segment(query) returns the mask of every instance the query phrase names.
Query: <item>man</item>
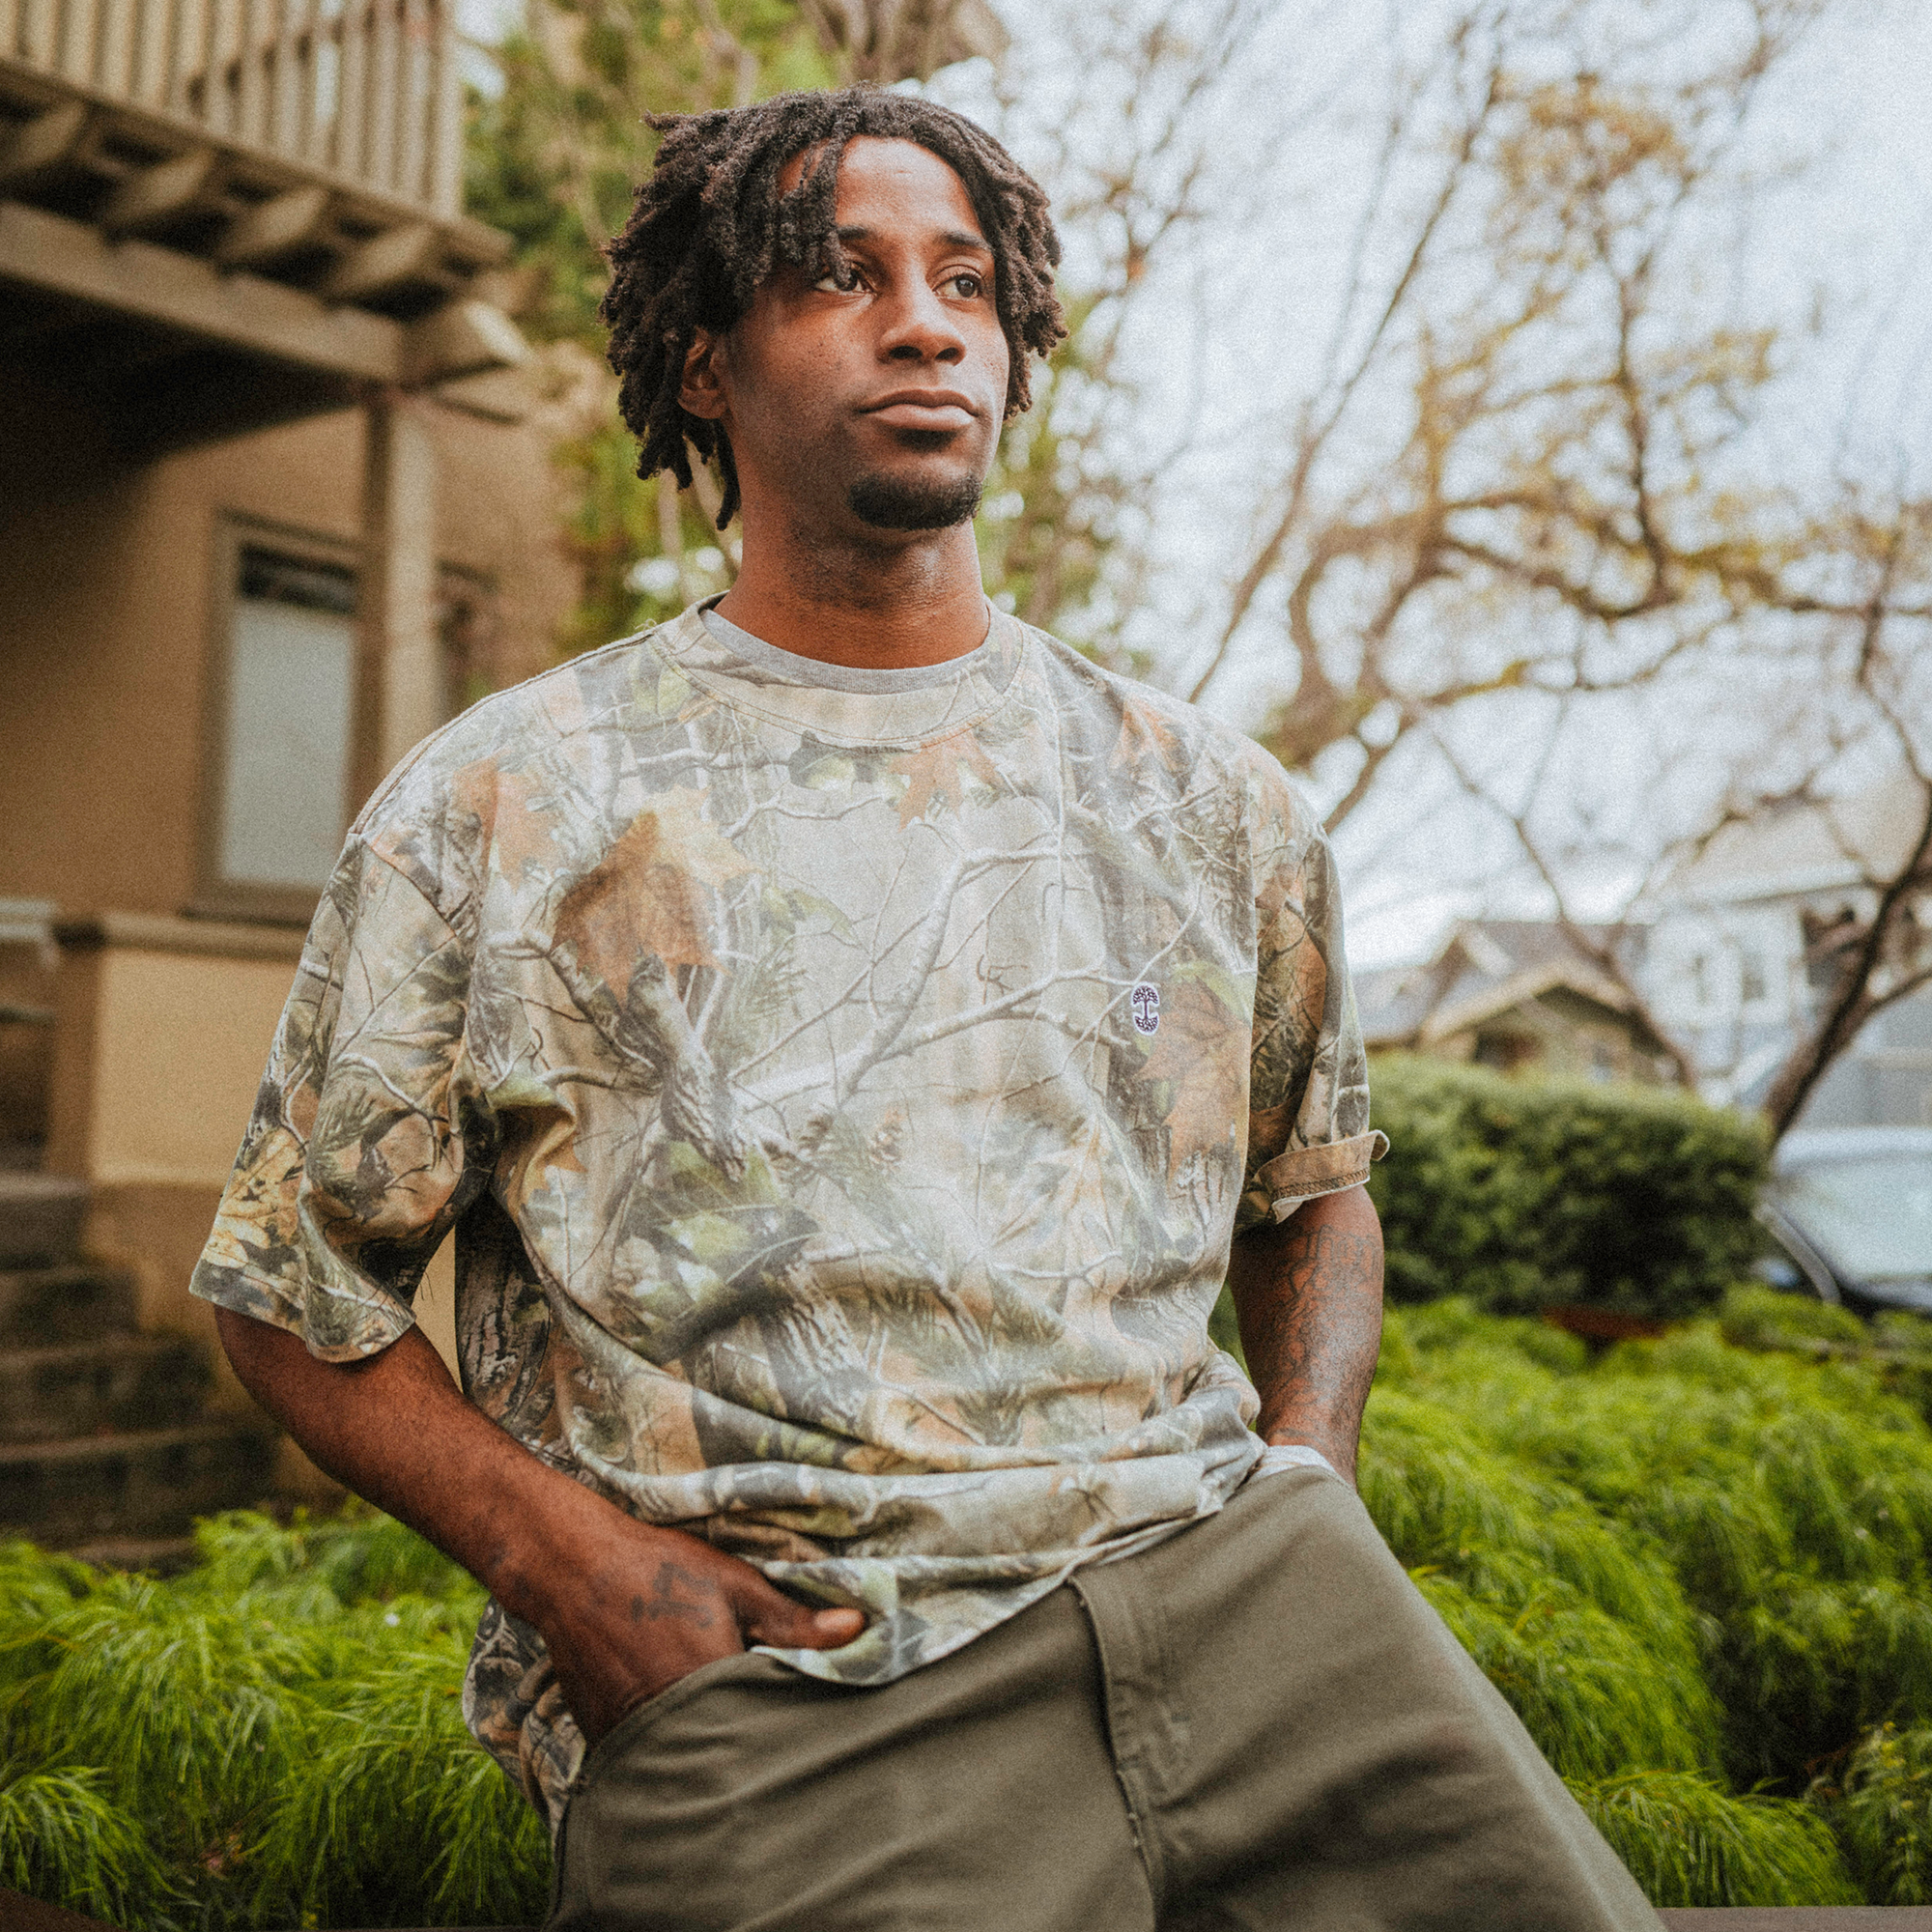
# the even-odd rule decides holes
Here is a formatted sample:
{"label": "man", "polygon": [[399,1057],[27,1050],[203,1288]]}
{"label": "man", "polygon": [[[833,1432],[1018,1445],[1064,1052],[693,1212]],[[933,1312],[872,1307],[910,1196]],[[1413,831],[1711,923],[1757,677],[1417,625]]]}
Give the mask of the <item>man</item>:
{"label": "man", "polygon": [[[1062,333],[1050,280],[1058,244],[1038,187],[970,123],[906,97],[858,90],[672,122],[613,262],[606,313],[643,473],[711,458],[743,523],[743,569],[723,600],[481,703],[419,750],[365,809],[320,911],[229,1193],[197,1275],[241,1377],[322,1465],[437,1542],[493,1592],[465,1690],[470,1722],[554,1824],[556,1926],[1122,1932],[1151,1926],[1654,1925],[1635,1889],[1377,1539],[1349,1482],[1379,1332],[1379,1234],[1361,1185],[1376,1149],[1326,846],[1279,769],[1239,736],[988,609],[969,520],[1028,364]],[[410,1299],[430,1253],[455,1228],[462,1394],[412,1324]],[[1207,1315],[1231,1272],[1253,1384],[1208,1340]]]}

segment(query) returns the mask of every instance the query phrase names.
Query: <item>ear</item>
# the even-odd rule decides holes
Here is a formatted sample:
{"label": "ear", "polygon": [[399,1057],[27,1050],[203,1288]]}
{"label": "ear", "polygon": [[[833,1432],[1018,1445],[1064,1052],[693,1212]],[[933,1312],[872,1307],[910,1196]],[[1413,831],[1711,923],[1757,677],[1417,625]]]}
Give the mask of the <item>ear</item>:
{"label": "ear", "polygon": [[679,400],[682,408],[693,416],[708,420],[720,420],[727,413],[727,404],[723,381],[724,340],[699,327],[687,353],[682,375]]}

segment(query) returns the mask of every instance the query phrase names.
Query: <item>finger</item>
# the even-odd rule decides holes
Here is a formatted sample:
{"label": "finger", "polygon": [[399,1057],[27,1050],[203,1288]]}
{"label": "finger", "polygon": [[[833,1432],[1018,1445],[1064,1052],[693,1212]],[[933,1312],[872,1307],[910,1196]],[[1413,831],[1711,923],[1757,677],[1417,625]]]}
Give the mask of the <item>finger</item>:
{"label": "finger", "polygon": [[855,1608],[811,1610],[774,1591],[752,1606],[743,1626],[749,1639],[783,1648],[832,1649],[856,1639],[867,1624],[866,1612]]}

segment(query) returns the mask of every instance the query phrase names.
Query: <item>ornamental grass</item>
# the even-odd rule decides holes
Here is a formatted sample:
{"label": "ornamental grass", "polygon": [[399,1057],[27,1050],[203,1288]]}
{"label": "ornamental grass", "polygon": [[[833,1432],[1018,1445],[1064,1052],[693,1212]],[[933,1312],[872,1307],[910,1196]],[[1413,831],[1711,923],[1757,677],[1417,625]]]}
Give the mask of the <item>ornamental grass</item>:
{"label": "ornamental grass", "polygon": [[[1362,1492],[1390,1544],[1658,1904],[1932,1903],[1932,1324],[1901,1319],[1876,1330],[1795,1299],[1745,1289],[1712,1318],[1599,1354],[1539,1321],[1486,1315],[1453,1299],[1393,1312],[1364,1438]],[[132,1928],[533,1924],[544,1915],[549,1859],[543,1829],[463,1728],[459,1683],[481,1595],[467,1577],[397,1523],[362,1511],[285,1527],[245,1512],[202,1524],[195,1567],[169,1580],[108,1574],[16,1544],[0,1549],[0,1882]]]}

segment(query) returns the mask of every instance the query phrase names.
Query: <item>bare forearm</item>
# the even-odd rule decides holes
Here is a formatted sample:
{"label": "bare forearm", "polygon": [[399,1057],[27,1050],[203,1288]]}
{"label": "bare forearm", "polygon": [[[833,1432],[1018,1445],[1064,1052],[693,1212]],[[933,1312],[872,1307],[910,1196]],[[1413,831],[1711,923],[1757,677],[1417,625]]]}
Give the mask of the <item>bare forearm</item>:
{"label": "bare forearm", "polygon": [[610,1504],[540,1462],[476,1409],[459,1390],[430,1342],[415,1328],[379,1354],[342,1365],[317,1360],[297,1336],[233,1311],[219,1310],[217,1320],[223,1345],[243,1385],[321,1467],[354,1492],[413,1527],[459,1563],[513,1611],[534,1621],[540,1613],[539,1587],[554,1545],[592,1527],[599,1513],[618,1514]]}
{"label": "bare forearm", "polygon": [[1309,1201],[1285,1224],[1253,1231],[1235,1241],[1229,1274],[1248,1370],[1263,1403],[1257,1428],[1266,1441],[1306,1443],[1321,1450],[1342,1474],[1353,1480],[1360,1424],[1380,1343],[1382,1249],[1378,1219],[1364,1188],[1355,1188]]}
{"label": "bare forearm", "polygon": [[377,1355],[342,1365],[314,1359],[298,1336],[223,1309],[216,1314],[224,1348],[243,1384],[325,1470],[428,1538],[543,1635],[570,1709],[588,1739],[602,1736],[625,1710],[702,1663],[756,1641],[786,1647],[833,1648],[857,1636],[866,1619],[857,1609],[813,1610],[782,1595],[747,1564],[676,1528],[645,1524],[543,1463],[486,1418],[461,1394],[428,1341],[414,1328]]}

